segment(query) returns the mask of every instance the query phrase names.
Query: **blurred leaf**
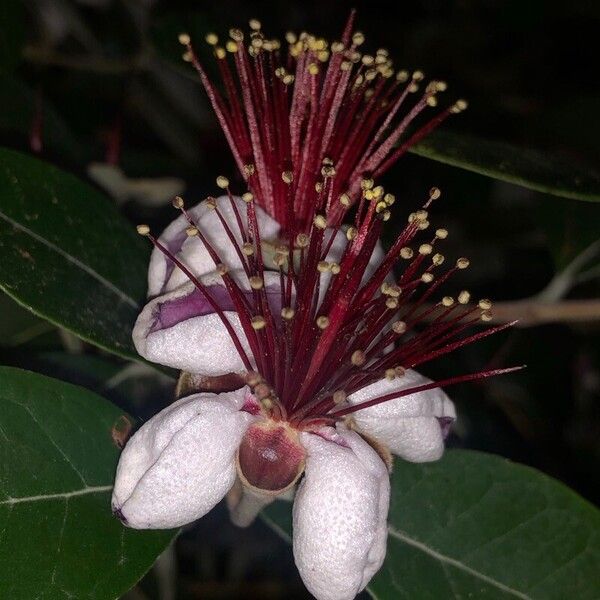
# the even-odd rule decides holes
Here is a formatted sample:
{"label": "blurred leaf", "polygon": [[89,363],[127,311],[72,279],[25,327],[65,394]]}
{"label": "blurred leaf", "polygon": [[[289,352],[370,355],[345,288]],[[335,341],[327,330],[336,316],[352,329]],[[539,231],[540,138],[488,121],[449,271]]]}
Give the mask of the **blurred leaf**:
{"label": "blurred leaf", "polygon": [[120,356],[139,359],[131,340],[131,328],[143,302],[146,285],[146,273],[149,248],[104,196],[75,177],[27,155],[0,148],[0,288],[24,306],[40,316],[86,340]]}
{"label": "blurred leaf", "polygon": [[141,578],[173,537],[173,531],[138,531],[125,528],[111,513],[110,497],[115,468],[119,453],[111,438],[112,425],[124,414],[104,399],[84,389],[33,373],[1,366],[0,454],[3,467],[0,502],[3,535],[0,541],[0,597],[15,600],[29,600],[34,597],[55,598],[117,598]]}
{"label": "blurred leaf", "polygon": [[[376,599],[420,598],[540,598],[560,600],[564,598],[592,599],[600,596],[600,580],[596,577],[600,567],[600,512],[562,484],[534,470],[494,456],[470,451],[451,450],[437,463],[413,464],[397,460],[393,472],[387,556],[382,568],[368,586],[370,594]],[[289,540],[291,533],[290,504],[277,502],[265,510],[264,519]]]}
{"label": "blurred leaf", "polygon": [[600,201],[600,176],[575,164],[569,164],[559,160],[552,155],[514,146],[507,143],[492,141],[467,135],[438,130],[428,136],[409,151],[421,156],[483,175],[518,185],[530,189],[566,198],[589,201]]}
{"label": "blurred leaf", "polygon": [[21,51],[25,37],[25,11],[21,0],[3,0],[0,4],[0,71],[8,71],[17,66],[21,58]]}
{"label": "blurred leaf", "polygon": [[[0,105],[2,109],[0,113],[0,129],[4,132],[15,132],[27,139],[29,135],[36,108],[36,100],[34,92],[22,82],[9,75],[0,73]],[[64,159],[77,164],[84,162],[85,153],[81,145],[52,106],[43,100],[42,108],[43,114],[43,124],[42,139],[44,150],[49,150]]]}
{"label": "blurred leaf", "polygon": [[0,313],[3,317],[0,321],[0,346],[10,347],[19,346],[23,344],[28,343],[56,329],[49,323],[37,317],[33,314],[20,306],[5,294],[0,292]]}

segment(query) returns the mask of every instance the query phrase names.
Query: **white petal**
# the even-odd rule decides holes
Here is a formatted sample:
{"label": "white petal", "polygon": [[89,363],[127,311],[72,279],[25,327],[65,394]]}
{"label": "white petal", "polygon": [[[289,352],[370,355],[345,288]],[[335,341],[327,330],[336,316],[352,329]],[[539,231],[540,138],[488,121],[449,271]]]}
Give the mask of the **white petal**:
{"label": "white petal", "polygon": [[307,450],[306,471],[295,498],[293,512],[293,545],[295,561],[306,587],[319,600],[351,600],[363,589],[382,564],[385,554],[387,535],[386,521],[389,504],[389,477],[384,463],[373,449],[355,432],[343,431],[336,436],[345,446],[312,433],[301,433],[301,441]]}
{"label": "white petal", "polygon": [[[425,462],[439,459],[444,450],[443,418],[456,420],[456,413],[453,403],[441,389],[435,388],[388,401],[353,413],[358,429],[388,446],[392,453],[412,462]],[[352,394],[347,398],[350,404],[355,405],[373,398],[425,384],[432,381],[413,370],[407,370],[404,376],[391,380],[383,379]]]}
{"label": "white petal", "polygon": [[[184,233],[189,224],[184,215],[180,215],[164,231],[158,240],[173,253],[197,276],[207,274],[215,269],[214,263],[201,240],[196,236],[190,238]],[[241,268],[238,255],[214,209],[209,208],[204,201],[187,210],[220,257],[222,263],[233,269]],[[177,268],[158,250],[154,249],[150,262],[148,276],[148,293],[150,297],[173,290],[180,285],[188,281],[187,277]],[[255,206],[261,239],[273,239],[278,236],[280,225],[258,206]],[[227,196],[223,196],[217,199],[219,210],[240,245],[242,241],[234,211]],[[246,205],[239,197],[233,197],[242,219],[242,223],[246,223]]]}
{"label": "white petal", "polygon": [[[147,360],[175,368],[210,376],[215,376],[247,370],[222,320],[191,282],[150,301],[139,316],[134,327],[132,337],[137,350]],[[201,277],[202,284],[210,286],[210,292],[224,310],[225,315],[235,332],[248,358],[252,361],[252,353],[238,316],[220,277],[213,273]],[[280,300],[279,274],[266,272],[264,277],[267,293],[272,295],[273,301],[272,309],[278,313],[281,307],[277,304]],[[251,290],[244,272],[232,271],[231,276],[235,279],[242,290]]]}
{"label": "white petal", "polygon": [[246,430],[255,417],[241,410],[248,387],[234,392],[219,394],[197,394],[181,399],[156,415],[140,428],[129,441],[122,453],[118,464],[112,501],[113,509],[128,527],[153,529],[178,527],[198,519],[214,507],[230,489],[235,479],[235,453]]}

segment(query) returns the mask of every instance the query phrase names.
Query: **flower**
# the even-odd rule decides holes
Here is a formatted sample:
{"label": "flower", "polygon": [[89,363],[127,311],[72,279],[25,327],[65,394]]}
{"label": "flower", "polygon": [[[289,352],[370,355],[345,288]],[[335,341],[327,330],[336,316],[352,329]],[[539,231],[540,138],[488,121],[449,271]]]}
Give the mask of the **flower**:
{"label": "flower", "polygon": [[[395,71],[385,49],[372,56],[358,52],[364,36],[352,31],[353,13],[339,42],[328,43],[309,34],[287,34],[287,55],[276,40],[267,39],[254,19],[249,41],[235,28],[223,48],[209,34],[227,97],[210,82],[185,34],[179,36],[204,85],[249,191],[235,197],[225,176],[216,179],[224,194],[187,209],[181,197],[172,202],[182,214],[156,239],[145,224],[137,229],[154,244],[148,278],[150,300],[137,320],[132,337],[141,356],[198,376],[209,387],[180,399],[147,422],[129,441],[120,458],[113,495],[113,509],[126,525],[139,528],[178,527],[201,517],[226,495],[234,522],[244,526],[273,498],[294,494],[293,543],[295,560],[306,587],[320,600],[352,599],[378,570],[384,560],[392,454],[416,463],[441,457],[446,436],[457,414],[443,387],[515,370],[490,370],[434,382],[420,375],[414,368],[509,326],[467,333],[472,324],[491,319],[489,299],[473,303],[467,290],[434,302],[438,290],[469,263],[462,257],[444,271],[445,258],[436,248],[449,234],[443,227],[429,235],[429,209],[441,192],[432,187],[422,208],[412,213],[386,253],[378,240],[396,199],[374,181],[413,144],[450,115],[465,109],[465,101],[455,102],[416,129],[413,124],[447,86],[433,80],[417,95],[424,75],[420,72]],[[234,77],[226,55],[232,54],[238,81]]]}

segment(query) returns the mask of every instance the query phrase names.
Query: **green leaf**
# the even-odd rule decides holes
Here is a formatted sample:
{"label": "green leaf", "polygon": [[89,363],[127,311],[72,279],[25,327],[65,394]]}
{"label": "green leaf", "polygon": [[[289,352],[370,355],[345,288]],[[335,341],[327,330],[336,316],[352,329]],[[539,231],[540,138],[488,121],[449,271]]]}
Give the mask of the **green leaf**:
{"label": "green leaf", "polygon": [[529,189],[567,198],[588,201],[600,201],[600,175],[577,165],[564,162],[549,154],[518,147],[505,143],[487,140],[467,135],[438,130],[409,150],[417,155],[493,178],[515,184]]}
{"label": "green leaf", "polygon": [[75,177],[30,156],[0,148],[0,288],[24,306],[55,324],[98,346],[123,357],[139,359],[131,340],[131,328],[144,300],[149,248],[106,197]]}
{"label": "green leaf", "polygon": [[33,373],[0,366],[0,463],[2,467],[0,496],[0,597],[15,600],[81,598],[116,599],[144,575],[175,534],[171,531],[138,531],[125,528],[111,513],[110,500],[114,472],[119,453],[111,439],[111,427],[123,413],[104,399],[84,389]]}
{"label": "green leaf", "polygon": [[[393,472],[387,557],[382,568],[367,588],[374,598],[383,600],[456,598],[527,599],[600,598],[600,512],[562,484],[534,470],[494,456],[471,451],[450,450],[438,463],[414,464],[397,461]],[[290,505],[278,501],[263,513],[264,519],[289,540],[291,533]]]}

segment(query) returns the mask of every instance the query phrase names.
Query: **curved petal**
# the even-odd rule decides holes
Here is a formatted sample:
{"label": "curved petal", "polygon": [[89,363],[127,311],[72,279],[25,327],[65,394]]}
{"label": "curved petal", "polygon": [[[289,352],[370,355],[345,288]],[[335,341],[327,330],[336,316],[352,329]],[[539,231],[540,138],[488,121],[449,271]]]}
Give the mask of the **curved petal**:
{"label": "curved petal", "polygon": [[[243,362],[224,323],[203,294],[190,282],[173,291],[151,300],[145,307],[137,319],[132,335],[137,351],[147,360],[175,368],[210,376],[216,376],[246,370]],[[217,301],[236,334],[248,358],[252,360],[250,347],[231,299],[220,276],[213,273],[200,278],[202,282],[207,287],[212,298]],[[265,289],[274,313],[280,311],[280,291],[278,274],[265,272]],[[243,271],[232,271],[231,276],[235,279],[242,290],[251,294],[249,283]]]}
{"label": "curved petal", "polygon": [[[449,428],[449,424],[457,418],[454,405],[442,389],[437,388],[391,400],[353,413],[357,429],[387,445],[393,453],[411,462],[423,462],[437,460],[442,456],[444,449],[444,440]],[[347,398],[350,404],[355,405],[377,397],[404,390],[431,382],[432,381],[413,370],[407,370],[404,376],[391,380],[383,379],[352,394]]]}
{"label": "curved petal", "polygon": [[301,440],[307,451],[305,478],[301,481],[294,503],[293,514],[293,546],[296,565],[307,588],[319,600],[351,600],[363,589],[382,564],[385,554],[387,535],[386,521],[389,504],[390,485],[387,469],[378,454],[355,432],[344,431],[331,435],[331,431],[325,438],[313,433],[301,433]]}
{"label": "curved petal", "polygon": [[[189,224],[184,215],[181,215],[167,227],[158,240],[174,254],[198,277],[215,270],[215,265],[202,241],[197,236],[189,237],[185,234]],[[221,262],[231,269],[242,269],[238,254],[227,234],[215,210],[209,208],[206,202],[202,202],[187,211],[221,258]],[[152,297],[175,289],[180,285],[188,281],[187,277],[168,260],[160,251],[155,248],[151,257],[148,274],[148,296]],[[260,235],[264,239],[273,239],[278,236],[280,227],[278,223],[257,205],[255,207]],[[220,196],[216,201],[220,212],[240,245],[242,241],[235,213],[227,196]],[[238,197],[233,198],[244,223],[246,212],[246,204]]]}
{"label": "curved petal", "polygon": [[214,507],[230,489],[235,479],[235,453],[246,430],[255,417],[239,410],[249,392],[248,387],[234,392],[219,394],[196,394],[182,399],[157,414],[140,428],[127,444],[121,455],[118,465],[112,499],[113,510],[129,527],[154,529],[178,527],[198,519]]}

